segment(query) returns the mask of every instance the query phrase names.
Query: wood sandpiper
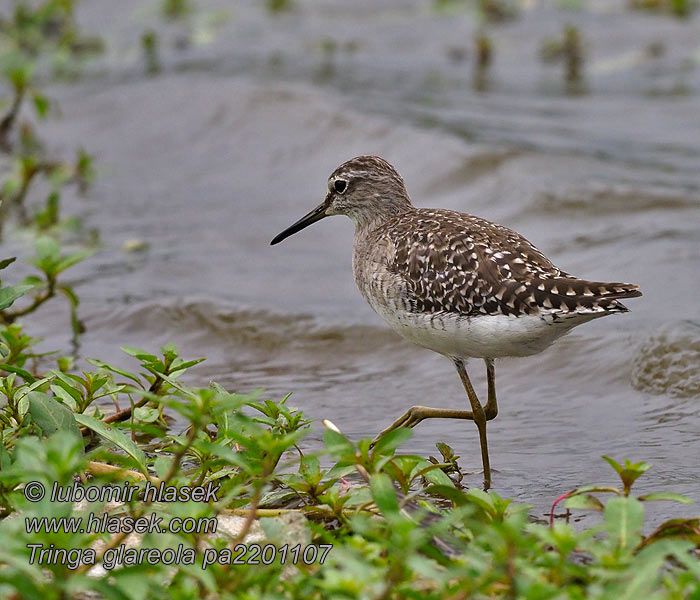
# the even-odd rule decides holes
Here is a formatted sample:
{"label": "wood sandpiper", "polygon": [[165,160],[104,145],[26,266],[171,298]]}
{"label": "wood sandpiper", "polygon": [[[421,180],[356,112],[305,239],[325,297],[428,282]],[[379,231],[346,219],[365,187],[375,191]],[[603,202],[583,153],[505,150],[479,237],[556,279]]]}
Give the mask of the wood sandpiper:
{"label": "wood sandpiper", "polygon": [[[324,202],[274,238],[273,245],[325,217],[346,214],[355,224],[353,269],[356,285],[370,305],[398,334],[412,342],[446,356],[454,363],[467,393],[471,411],[414,406],[376,437],[400,427],[413,427],[427,418],[469,419],[475,422],[479,433],[485,485],[488,489],[491,479],[485,423],[497,416],[494,362],[495,358],[528,356],[540,352],[576,326],[599,317],[628,311],[619,299],[642,296],[635,284],[599,282],[580,279],[558,268],[524,237],[505,227],[471,215],[442,209],[414,208],[399,174],[387,161],[375,156],[359,156],[340,165],[330,176]],[[464,367],[467,358],[482,358],[486,366],[488,392],[486,405],[481,405]]]}

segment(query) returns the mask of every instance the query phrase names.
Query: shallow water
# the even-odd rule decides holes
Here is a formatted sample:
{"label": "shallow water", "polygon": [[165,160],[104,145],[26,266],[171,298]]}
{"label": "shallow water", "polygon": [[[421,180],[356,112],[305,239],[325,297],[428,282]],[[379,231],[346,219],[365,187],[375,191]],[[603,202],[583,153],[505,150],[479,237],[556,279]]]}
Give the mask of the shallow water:
{"label": "shallow water", "polygon": [[[110,49],[77,83],[50,85],[50,94],[60,102],[62,117],[45,124],[45,134],[55,148],[66,152],[82,144],[97,157],[98,177],[89,201],[68,198],[69,208],[99,230],[104,250],[72,271],[87,329],[79,355],[134,366],[117,348],[124,344],[152,348],[174,340],[185,357],[208,357],[191,375],[198,384],[214,380],[241,393],[262,387],[274,399],[294,391],[291,402],[317,421],[306,447],[317,448],[322,435],[321,418],[330,419],[352,438],[373,436],[414,403],[461,408],[467,402],[454,368],[444,358],[408,344],[389,331],[356,291],[351,272],[352,225],[346,219],[328,219],[272,248],[268,240],[323,199],[327,175],[341,162],[362,152],[382,155],[399,168],[415,204],[461,210],[500,222],[521,232],[563,268],[584,278],[638,282],[645,296],[627,302],[633,312],[584,325],[536,357],[496,363],[500,414],[488,427],[495,492],[531,504],[541,516],[556,497],[582,483],[616,483],[600,455],[649,461],[654,467],[639,483],[644,490],[669,489],[700,500],[700,317],[697,299],[700,250],[700,75],[699,16],[690,21],[628,13],[615,3],[591,2],[589,11],[567,11],[545,2],[530,2],[518,20],[491,27],[496,57],[484,91],[473,90],[472,61],[473,13],[437,14],[427,2],[297,2],[293,13],[270,16],[252,0],[235,3],[211,2],[192,18],[195,43],[185,49],[174,48],[188,27],[160,24],[156,2],[81,3],[79,20],[106,37]],[[583,93],[570,95],[561,81],[561,66],[542,66],[537,55],[541,40],[558,34],[566,21],[580,26],[588,57]],[[481,483],[478,438],[472,423],[427,421],[402,450],[427,455],[439,440],[453,445],[471,485]],[[66,309],[57,303],[39,313],[46,348],[69,347]],[[163,71],[153,78],[144,75],[137,39],[147,26],[160,31]],[[664,503],[653,507],[653,520],[689,512]],[[468,369],[479,391],[484,389],[483,363],[474,360]],[[148,251],[128,254],[122,246],[130,238],[147,241]],[[659,57],[647,51],[657,41],[665,48]],[[8,243],[13,248],[26,243],[17,233]]]}

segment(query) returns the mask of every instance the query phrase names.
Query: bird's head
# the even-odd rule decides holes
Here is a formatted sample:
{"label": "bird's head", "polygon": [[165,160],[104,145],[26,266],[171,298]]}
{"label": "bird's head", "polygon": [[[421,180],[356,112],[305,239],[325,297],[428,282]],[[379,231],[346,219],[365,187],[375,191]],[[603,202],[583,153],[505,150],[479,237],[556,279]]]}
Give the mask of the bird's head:
{"label": "bird's head", "polygon": [[393,166],[383,159],[375,156],[358,156],[338,166],[328,179],[328,189],[324,202],[274,238],[270,244],[274,245],[326,216],[339,215],[346,215],[354,221],[357,227],[362,227],[389,217],[410,208],[411,204],[403,180]]}

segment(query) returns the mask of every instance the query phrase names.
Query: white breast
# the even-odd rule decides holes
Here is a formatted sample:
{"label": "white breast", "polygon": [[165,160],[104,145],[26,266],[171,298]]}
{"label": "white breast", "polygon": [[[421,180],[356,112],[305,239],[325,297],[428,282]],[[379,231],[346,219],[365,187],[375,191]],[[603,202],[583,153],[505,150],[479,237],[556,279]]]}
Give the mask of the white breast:
{"label": "white breast", "polygon": [[373,308],[399,335],[416,344],[447,356],[463,358],[490,358],[528,356],[542,351],[575,326],[606,313],[573,314],[554,319],[551,314],[529,315],[520,316],[490,315],[467,317],[449,313],[413,313],[401,310],[393,310],[382,304],[369,301]]}

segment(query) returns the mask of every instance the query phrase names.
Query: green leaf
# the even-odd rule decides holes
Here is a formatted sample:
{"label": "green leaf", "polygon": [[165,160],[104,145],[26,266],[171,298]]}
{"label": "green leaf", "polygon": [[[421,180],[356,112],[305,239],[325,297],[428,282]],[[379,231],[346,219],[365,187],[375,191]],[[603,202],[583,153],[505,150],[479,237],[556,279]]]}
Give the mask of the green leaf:
{"label": "green leaf", "polygon": [[37,114],[40,118],[45,118],[48,112],[50,106],[50,102],[47,97],[37,93],[34,93],[32,98]]}
{"label": "green leaf", "polygon": [[44,280],[38,277],[33,275],[29,275],[23,279],[22,284],[33,287],[43,286],[45,282]]}
{"label": "green leaf", "polygon": [[57,359],[57,365],[60,371],[65,373],[73,366],[74,362],[73,357],[69,356],[63,356],[58,358]]}
{"label": "green leaf", "polygon": [[169,343],[160,349],[164,357],[164,358],[167,363],[172,363],[178,356],[178,351],[177,346],[173,343]]}
{"label": "green leaf", "polygon": [[489,516],[493,519],[496,518],[497,512],[493,504],[493,500],[488,493],[476,488],[472,488],[465,494],[465,498],[480,508]]}
{"label": "green leaf", "polygon": [[16,286],[8,286],[0,289],[0,311],[4,310],[10,306],[19,298],[32,288],[34,286],[28,285],[20,285]]}
{"label": "green leaf", "polygon": [[52,384],[51,388],[54,392],[54,394],[62,398],[68,396],[76,403],[82,401],[83,395],[77,385],[77,383],[67,382],[64,378],[59,378]]}
{"label": "green leaf", "polygon": [[5,448],[3,444],[0,443],[0,471],[6,470],[10,468],[11,462],[11,458],[9,454]]}
{"label": "green leaf", "polygon": [[142,407],[138,407],[134,409],[134,419],[143,423],[150,423],[154,422],[158,419],[159,415],[158,409],[144,406]]}
{"label": "green leaf", "polygon": [[81,251],[71,255],[61,258],[53,268],[53,273],[56,275],[62,272],[68,268],[79,262],[92,255],[94,253],[91,251]]}
{"label": "green leaf", "polygon": [[454,451],[449,445],[443,442],[437,442],[436,447],[442,455],[444,462],[448,462],[460,458],[457,456],[455,456]]}
{"label": "green leaf", "polygon": [[153,467],[156,473],[159,478],[164,479],[171,467],[172,463],[174,459],[172,456],[158,456],[154,462]]}
{"label": "green leaf", "polygon": [[640,532],[644,521],[644,509],[642,503],[632,497],[613,497],[607,502],[604,515],[606,528],[611,539],[616,541],[616,543],[622,550],[631,550],[637,546],[641,538]]}
{"label": "green leaf", "polygon": [[580,494],[579,495],[569,496],[565,501],[563,506],[568,509],[604,511],[604,507],[600,500],[599,500],[594,496],[590,494]]}
{"label": "green leaf", "polygon": [[21,368],[11,365],[4,363],[0,363],[0,370],[3,370],[7,372],[14,373],[19,375],[28,383],[33,383],[37,380],[32,374],[25,370]]}
{"label": "green leaf", "polygon": [[129,346],[120,346],[121,350],[126,353],[140,360],[149,362],[153,362],[158,361],[158,357],[145,351],[141,349]]}
{"label": "green leaf", "polygon": [[620,489],[609,486],[590,485],[586,485],[575,489],[569,495],[569,497],[573,497],[580,494],[584,494],[593,492],[602,493],[614,493],[618,495],[622,495]]}
{"label": "green leaf", "polygon": [[350,458],[350,455],[354,456],[356,451],[354,445],[346,437],[339,433],[330,429],[324,429],[323,436],[326,450],[337,459]]}
{"label": "green leaf", "polygon": [[[663,538],[655,541],[642,549],[638,554],[639,562],[644,563],[654,559],[658,566],[656,571],[666,563],[668,557],[673,557],[682,561],[685,556],[693,560],[692,550],[696,546],[691,542],[686,540],[667,538]],[[697,564],[697,558],[695,560]]]}
{"label": "green leaf", "polygon": [[0,260],[0,270],[4,269],[11,264],[16,261],[16,257],[12,257],[6,259]]}
{"label": "green leaf", "polygon": [[[52,384],[51,389],[54,393],[55,397],[59,398],[62,402],[64,404],[74,411],[77,410],[77,405],[76,398],[66,389],[56,384]],[[77,400],[81,400],[79,393]]]}
{"label": "green leaf", "polygon": [[602,458],[619,474],[622,472],[623,468],[618,462],[611,458],[607,456],[603,455]]}
{"label": "green leaf", "polygon": [[463,507],[466,505],[473,505],[472,499],[465,493],[459,490],[452,483],[449,487],[440,485],[434,486],[430,486],[425,489],[425,492],[431,495],[435,495],[452,501],[456,506]]}
{"label": "green leaf", "polygon": [[26,395],[17,402],[17,412],[21,421],[24,417],[28,411],[29,407],[29,399]]}
{"label": "green leaf", "polygon": [[413,433],[412,429],[403,427],[391,431],[381,437],[377,442],[373,449],[373,454],[378,455],[390,453],[394,451],[397,447],[412,437]]}
{"label": "green leaf", "polygon": [[49,376],[32,382],[27,386],[20,389],[15,395],[15,399],[21,398],[40,387],[51,380],[53,376]]}
{"label": "green leaf", "polygon": [[354,465],[342,465],[335,464],[331,469],[326,472],[326,477],[330,479],[338,479],[346,476],[357,471]]}
{"label": "green leaf", "polygon": [[29,412],[37,426],[41,429],[42,433],[47,437],[58,431],[65,431],[70,433],[81,439],[82,437],[74,416],[73,412],[65,406],[43,392],[32,391],[27,396],[29,403]]}
{"label": "green leaf", "polygon": [[81,394],[80,390],[84,385],[84,380],[78,376],[70,373],[64,373],[60,371],[56,370],[52,370],[51,373],[56,378],[57,382],[61,382],[65,384],[69,388],[68,390],[70,393],[74,389],[78,394],[78,396],[75,396],[77,400]]}
{"label": "green leaf", "polygon": [[37,239],[35,243],[36,259],[35,265],[36,263],[41,269],[43,264],[53,263],[58,261],[60,257],[60,248],[57,242],[52,237],[44,236]]}
{"label": "green leaf", "polygon": [[177,362],[176,360],[170,368],[170,373],[173,374],[179,371],[181,371],[189,368],[206,360],[205,358],[198,358],[200,359],[194,359],[189,361]]}
{"label": "green leaf", "polygon": [[674,493],[668,492],[658,492],[647,494],[637,498],[641,501],[673,501],[686,504],[690,504],[694,502],[692,499],[686,496]]}
{"label": "green leaf", "polygon": [[691,541],[700,546],[700,519],[696,518],[686,519],[680,517],[675,519],[670,519],[661,524],[657,529],[648,536],[644,542],[645,546],[656,542],[662,539],[675,538],[686,539]]}
{"label": "green leaf", "polygon": [[640,476],[649,469],[651,465],[643,462],[635,463],[625,459],[624,467],[611,458],[606,456],[601,457],[608,462],[619,475],[624,487],[624,495],[628,495],[632,486],[636,480]]}
{"label": "green leaf", "polygon": [[399,506],[397,496],[392,482],[388,475],[382,473],[371,476],[370,481],[370,489],[374,502],[385,517],[398,514],[399,510]]}
{"label": "green leaf", "polygon": [[454,483],[446,473],[441,469],[439,463],[434,465],[431,465],[421,470],[419,474],[423,476],[430,483],[437,486],[443,486],[454,487]]}
{"label": "green leaf", "polygon": [[142,472],[147,475],[146,460],[144,452],[129,438],[123,433],[100,420],[85,414],[75,414],[76,421],[81,425],[89,428],[120,448],[135,460],[138,464]]}
{"label": "green leaf", "polygon": [[137,375],[109,364],[97,359],[88,358],[86,361],[93,365],[121,375],[135,382],[139,385],[141,385],[141,379]]}

